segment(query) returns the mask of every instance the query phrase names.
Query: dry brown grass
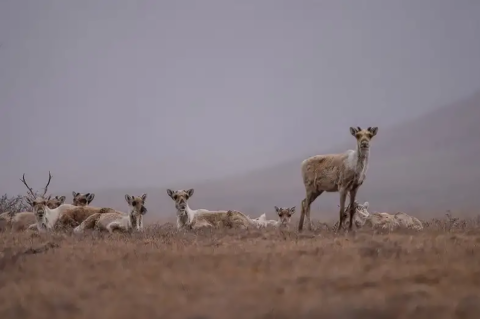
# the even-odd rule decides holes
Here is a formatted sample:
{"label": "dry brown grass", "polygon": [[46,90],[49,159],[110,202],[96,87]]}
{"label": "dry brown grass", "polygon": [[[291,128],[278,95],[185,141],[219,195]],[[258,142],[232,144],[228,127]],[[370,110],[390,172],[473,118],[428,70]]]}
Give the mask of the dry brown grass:
{"label": "dry brown grass", "polygon": [[291,318],[477,318],[480,311],[480,223],[474,219],[463,223],[439,220],[422,232],[407,231],[390,233],[376,233],[361,231],[351,235],[336,235],[318,224],[315,231],[298,234],[294,231],[264,230],[203,230],[186,233],[176,231],[173,224],[149,228],[144,234],[105,234],[91,233],[78,236],[68,234],[0,233],[0,318],[127,318],[270,318],[274,319]]}

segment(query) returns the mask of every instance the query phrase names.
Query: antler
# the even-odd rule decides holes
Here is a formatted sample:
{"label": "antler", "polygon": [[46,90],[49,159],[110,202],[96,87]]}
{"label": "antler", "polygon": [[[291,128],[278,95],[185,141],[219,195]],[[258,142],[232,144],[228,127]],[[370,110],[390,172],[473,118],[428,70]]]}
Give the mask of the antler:
{"label": "antler", "polygon": [[43,198],[46,194],[48,189],[48,187],[51,181],[52,176],[49,170],[49,178],[47,183],[44,189],[44,192],[42,196]]}
{"label": "antler", "polygon": [[[36,194],[31,187],[29,187],[25,179],[25,172],[21,180],[27,188],[29,192],[30,195],[35,199],[37,195]],[[44,191],[42,197],[45,197],[46,193],[47,193],[49,184],[50,184],[52,176],[50,170],[49,173],[49,178],[47,183],[44,189]]]}
{"label": "antler", "polygon": [[24,173],[22,178],[21,180],[27,188],[29,192],[29,194],[33,197],[31,198],[35,198],[36,196],[36,195],[33,191],[31,187],[29,187],[25,179],[25,173]]}

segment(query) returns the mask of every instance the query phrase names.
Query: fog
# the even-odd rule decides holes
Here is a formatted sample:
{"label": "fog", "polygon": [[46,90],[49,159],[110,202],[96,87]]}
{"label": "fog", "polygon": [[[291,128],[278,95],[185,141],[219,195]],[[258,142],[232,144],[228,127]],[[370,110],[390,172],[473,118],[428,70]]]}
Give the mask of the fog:
{"label": "fog", "polygon": [[51,170],[53,177],[50,191],[70,194],[72,190],[81,192],[112,189],[134,189],[206,182],[280,164],[306,154],[325,151],[348,140],[348,126],[379,126],[379,140],[382,132],[472,94],[480,87],[480,2],[464,0],[344,1],[287,1],[283,0],[241,1],[156,1],[98,0],[66,1],[5,0],[0,3],[0,177],[0,191],[15,194],[27,191],[19,179],[23,173],[34,190],[43,187]]}

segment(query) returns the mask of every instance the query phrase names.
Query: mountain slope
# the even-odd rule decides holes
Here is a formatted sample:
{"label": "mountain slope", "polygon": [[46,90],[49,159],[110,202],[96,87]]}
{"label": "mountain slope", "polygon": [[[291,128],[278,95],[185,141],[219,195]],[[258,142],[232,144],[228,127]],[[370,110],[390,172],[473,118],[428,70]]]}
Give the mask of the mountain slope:
{"label": "mountain slope", "polygon": [[[359,191],[358,199],[362,201],[368,200],[374,211],[388,210],[417,211],[423,210],[436,211],[442,214],[448,209],[467,208],[477,208],[476,196],[480,193],[480,144],[478,140],[480,136],[480,91],[469,98],[438,109],[414,120],[393,128],[382,128],[381,123],[371,123],[379,128],[379,132],[372,143],[370,167],[364,184]],[[298,210],[304,194],[300,171],[300,163],[307,155],[269,168],[226,179],[188,185],[178,185],[179,188],[195,187],[191,206],[213,209],[239,209],[255,215],[262,211],[273,212],[273,206],[297,206]],[[164,214],[172,215],[174,210],[173,203],[163,189],[144,189],[136,192],[149,192],[148,207]],[[312,206],[312,212],[321,210],[330,217],[337,215],[338,194],[322,194]],[[124,196],[119,191],[97,192],[95,202],[118,203]],[[342,152],[355,147],[355,141],[346,126],[345,138],[349,143],[330,150],[321,150],[308,155]],[[120,208],[126,205],[120,202]]]}

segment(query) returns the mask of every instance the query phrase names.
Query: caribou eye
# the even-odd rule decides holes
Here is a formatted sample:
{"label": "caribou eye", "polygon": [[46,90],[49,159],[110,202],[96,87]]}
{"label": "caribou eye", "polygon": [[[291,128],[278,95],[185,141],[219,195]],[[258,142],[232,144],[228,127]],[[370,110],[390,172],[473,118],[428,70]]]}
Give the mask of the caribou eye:
{"label": "caribou eye", "polygon": [[137,202],[136,201],[132,201],[132,206],[136,206]]}
{"label": "caribou eye", "polygon": [[177,195],[173,195],[173,199],[176,200],[177,200],[178,196]]}

